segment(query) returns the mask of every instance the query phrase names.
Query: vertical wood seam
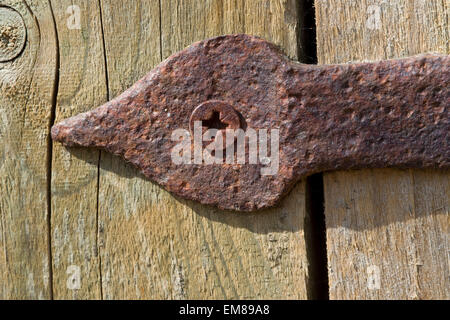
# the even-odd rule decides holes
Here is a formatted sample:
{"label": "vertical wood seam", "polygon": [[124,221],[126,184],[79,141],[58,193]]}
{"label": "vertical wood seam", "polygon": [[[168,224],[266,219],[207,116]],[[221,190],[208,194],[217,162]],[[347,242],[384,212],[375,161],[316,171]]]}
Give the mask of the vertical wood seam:
{"label": "vertical wood seam", "polygon": [[47,1],[51,12],[52,19],[55,35],[56,54],[55,69],[55,76],[53,90],[51,100],[51,110],[48,130],[47,155],[47,222],[48,260],[50,300],[54,300],[53,283],[53,268],[52,249],[51,245],[52,241],[51,234],[51,192],[52,170],[53,146],[53,142],[50,136],[50,132],[55,120],[57,100],[59,88],[59,82],[60,56],[60,52],[58,32],[53,8],[50,0]]}
{"label": "vertical wood seam", "polygon": [[324,182],[322,173],[318,173],[307,178],[306,189],[307,206],[305,220],[305,236],[307,243],[306,248],[306,252],[309,265],[309,276],[307,280],[308,284],[308,299],[317,300],[329,300],[329,291],[328,270],[327,251],[325,213]]}
{"label": "vertical wood seam", "polygon": [[[307,281],[308,285],[307,293],[308,299],[317,300],[329,300],[329,290],[326,235],[325,211],[323,175],[320,173],[307,178],[306,187],[306,213],[304,225],[306,244],[306,253],[309,266],[308,277]],[[316,26],[314,0],[307,0],[298,5],[298,14],[297,47],[299,60],[303,63],[317,64]]]}
{"label": "vertical wood seam", "polygon": [[[101,257],[101,249],[99,245],[99,235],[100,231],[99,224],[99,211],[100,203],[99,205],[100,197],[99,199],[100,187],[101,157],[102,151],[100,150],[99,152],[97,170],[97,192],[96,217],[96,245],[98,257],[99,265],[99,275],[100,281],[99,285],[100,289],[100,297],[102,301],[104,299],[103,292],[102,262]],[[110,92],[108,74],[108,69],[105,38],[103,19],[103,12],[101,2],[101,0],[98,0],[99,10],[100,24],[102,40],[105,75],[106,94],[106,98],[109,102],[110,98]]]}
{"label": "vertical wood seam", "polygon": [[163,59],[163,52],[162,35],[162,5],[161,1],[163,0],[159,0],[159,34],[160,56],[160,61],[164,60]]}

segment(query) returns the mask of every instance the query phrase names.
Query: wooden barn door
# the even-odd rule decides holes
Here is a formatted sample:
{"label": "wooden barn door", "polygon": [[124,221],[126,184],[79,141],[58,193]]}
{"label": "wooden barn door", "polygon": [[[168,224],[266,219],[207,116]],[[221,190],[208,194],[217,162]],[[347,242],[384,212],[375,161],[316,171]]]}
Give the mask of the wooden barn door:
{"label": "wooden barn door", "polygon": [[[450,188],[450,175],[448,171],[383,169],[328,173],[324,174],[325,204],[329,285],[330,299],[448,299],[450,284],[449,278],[448,239]],[[344,63],[353,61],[376,60],[409,56],[429,52],[450,53],[448,16],[450,11],[449,1],[419,0],[372,1],[316,0],[317,48],[319,63]]]}
{"label": "wooden barn door", "polygon": [[304,227],[306,210],[305,182],[301,182],[279,208],[256,214],[231,214],[175,198],[143,177],[123,161],[104,153],[79,149],[68,150],[49,141],[49,129],[54,122],[93,108],[114,97],[130,86],[165,58],[196,41],[227,33],[243,33],[256,34],[280,45],[290,57],[298,59],[300,47],[298,43],[300,6],[294,1],[252,1],[142,0],[138,1],[102,0],[25,1],[1,0],[0,4],[16,9],[24,18],[28,34],[27,45],[22,55],[10,62],[2,62],[0,70],[1,110],[0,124],[1,150],[0,298],[113,299],[127,298],[164,299],[187,298],[284,298],[307,299],[310,282]]}
{"label": "wooden barn door", "polygon": [[[263,212],[248,214],[225,212],[175,197],[141,176],[137,170],[111,155],[93,150],[64,148],[48,139],[52,124],[62,119],[93,108],[118,95],[167,57],[196,41],[222,34],[245,33],[257,35],[277,44],[293,59],[311,63],[315,56],[312,0],[94,0],[0,0],[0,18],[17,11],[23,22],[26,39],[25,48],[11,59],[0,59],[0,299],[226,299],[401,298],[448,298],[449,278],[447,235],[450,187],[448,172],[412,170],[369,170],[327,173],[300,182],[278,207]],[[449,53],[448,1],[373,1],[315,0],[318,63],[332,63],[397,57],[430,51]],[[15,36],[12,47],[20,40],[20,22]],[[3,40],[9,29],[0,34]]]}

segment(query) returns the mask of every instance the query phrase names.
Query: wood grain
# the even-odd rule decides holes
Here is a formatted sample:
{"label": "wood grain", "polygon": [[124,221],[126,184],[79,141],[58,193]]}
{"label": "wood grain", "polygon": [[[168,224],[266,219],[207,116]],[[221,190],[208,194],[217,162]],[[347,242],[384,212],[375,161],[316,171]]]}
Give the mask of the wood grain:
{"label": "wood grain", "polygon": [[[123,161],[102,153],[99,191],[99,235],[104,299],[134,298],[191,299],[226,298],[307,298],[308,267],[303,226],[305,215],[305,183],[301,182],[279,208],[262,213],[252,214],[239,214],[221,211],[175,198],[156,185],[146,180],[133,168],[127,166]],[[132,2],[104,0],[102,6],[110,98],[114,97],[147,72],[162,59],[198,40],[226,33],[243,32],[257,34],[282,46],[293,57],[297,57],[297,13],[295,1],[216,1],[136,1]]]}
{"label": "wood grain", "polygon": [[1,0],[0,5],[10,6],[19,12],[23,18],[27,29],[27,43],[21,55],[9,62],[0,63],[0,219],[0,299],[49,299],[52,295],[49,260],[48,219],[48,156],[49,131],[55,87],[56,67],[56,40],[51,9],[46,1],[25,1]]}
{"label": "wood grain", "polygon": [[[448,228],[449,223],[450,175],[449,171],[383,169],[328,173],[324,175],[329,281],[331,299],[449,299]],[[437,52],[449,54],[449,27],[448,23],[449,1],[396,0],[392,1],[356,1],[316,0],[318,56],[319,63],[340,63],[352,61],[373,60],[407,56],[427,52]]]}
{"label": "wood grain", "polygon": [[[97,194],[99,151],[84,149],[67,149],[58,144],[54,144],[52,162],[51,224],[53,283],[54,299],[101,299],[100,265],[97,240]],[[79,113],[89,110],[107,101],[106,77],[102,37],[102,31],[99,2],[95,1],[83,1],[59,0],[51,2],[56,22],[59,44],[59,89],[56,103],[55,118],[56,122]],[[79,14],[75,11],[79,10],[80,23],[79,28],[75,25],[76,21],[71,19],[73,15]],[[74,5],[79,6],[76,10],[69,8]]]}

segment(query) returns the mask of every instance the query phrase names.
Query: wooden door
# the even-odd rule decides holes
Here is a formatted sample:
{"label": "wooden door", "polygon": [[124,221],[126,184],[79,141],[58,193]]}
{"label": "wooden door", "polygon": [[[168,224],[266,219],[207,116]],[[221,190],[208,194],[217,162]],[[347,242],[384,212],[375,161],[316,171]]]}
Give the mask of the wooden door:
{"label": "wooden door", "polygon": [[[324,177],[329,293],[331,299],[448,299],[450,284],[449,278],[448,239],[450,188],[450,176],[449,171],[384,169],[326,173]],[[319,63],[344,63],[350,61],[377,60],[409,56],[427,52],[438,52],[449,55],[449,30],[448,19],[450,1],[397,0],[393,1],[359,1],[319,0],[316,4],[318,55]]]}
{"label": "wooden door", "polygon": [[[51,142],[49,135],[52,124],[62,119],[93,108],[116,96],[167,57],[196,41],[221,34],[244,33],[257,35],[277,44],[293,59],[309,63],[315,59],[313,1],[277,0],[135,0],[131,1],[111,0],[0,0],[0,18],[18,13],[23,21],[23,31],[18,21],[17,36],[6,40],[18,46],[21,32],[26,32],[25,48],[11,59],[0,59],[0,298],[5,299],[213,299],[249,299],[380,298],[448,298],[449,276],[447,237],[449,198],[449,172],[414,170],[368,170],[326,173],[300,182],[277,208],[250,214],[226,212],[174,197],[121,160],[103,152],[74,148],[69,150]],[[396,57],[431,51],[448,53],[448,3],[444,1],[361,1],[315,0],[318,63],[345,62]],[[6,31],[1,30],[0,39],[5,43]]]}

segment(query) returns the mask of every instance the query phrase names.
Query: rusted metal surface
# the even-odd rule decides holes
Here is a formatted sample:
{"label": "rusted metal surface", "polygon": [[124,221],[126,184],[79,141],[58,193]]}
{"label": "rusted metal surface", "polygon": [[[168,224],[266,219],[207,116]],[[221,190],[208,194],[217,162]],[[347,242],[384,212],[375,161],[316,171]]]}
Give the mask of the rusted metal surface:
{"label": "rusted metal surface", "polygon": [[[215,129],[220,130],[224,141],[222,141],[222,148],[229,146],[226,142],[226,130],[235,130],[243,127],[242,126],[240,116],[234,109],[233,107],[226,103],[216,100],[211,100],[201,104],[196,108],[194,110],[190,118],[190,131],[193,137],[194,133],[194,126],[196,121],[200,121],[202,125],[202,131],[203,135],[208,129]],[[231,142],[234,143],[235,139]]]}
{"label": "rusted metal surface", "polygon": [[[402,59],[367,63],[316,66],[299,64],[288,59],[273,45],[263,40],[247,35],[229,35],[199,42],[170,57],[120,96],[96,109],[63,121],[52,128],[52,138],[68,146],[97,147],[122,157],[136,166],[147,177],[179,196],[226,209],[249,211],[273,206],[286,194],[299,179],[317,172],[342,169],[395,167],[412,168],[450,168],[449,136],[450,128],[449,112],[450,94],[448,83],[450,76],[450,56],[440,55],[425,55]],[[173,131],[180,128],[189,130],[191,119],[206,120],[208,126],[220,129],[239,126],[247,132],[251,129],[279,129],[279,168],[274,175],[261,175],[261,169],[268,163],[249,164],[175,164],[171,158],[171,151],[178,142],[171,139]]]}

